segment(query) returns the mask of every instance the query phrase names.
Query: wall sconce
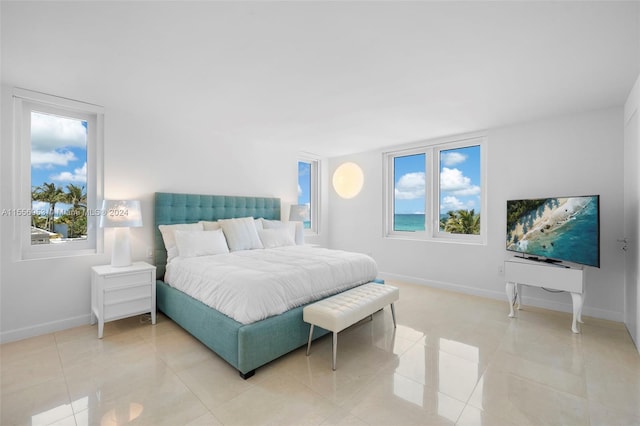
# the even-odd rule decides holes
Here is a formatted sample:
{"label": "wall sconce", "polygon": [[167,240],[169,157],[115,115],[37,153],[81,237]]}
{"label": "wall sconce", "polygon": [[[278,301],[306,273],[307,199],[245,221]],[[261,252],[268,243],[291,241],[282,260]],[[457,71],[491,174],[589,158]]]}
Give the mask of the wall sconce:
{"label": "wall sconce", "polygon": [[140,201],[136,200],[103,200],[99,226],[103,228],[116,228],[112,250],[112,256],[111,265],[115,267],[122,267],[131,265],[130,227],[139,227],[143,226],[141,215]]}
{"label": "wall sconce", "polygon": [[355,197],[361,191],[364,181],[364,177],[361,167],[351,161],[340,165],[334,172],[332,181],[334,189],[339,196],[343,198],[348,199]]}

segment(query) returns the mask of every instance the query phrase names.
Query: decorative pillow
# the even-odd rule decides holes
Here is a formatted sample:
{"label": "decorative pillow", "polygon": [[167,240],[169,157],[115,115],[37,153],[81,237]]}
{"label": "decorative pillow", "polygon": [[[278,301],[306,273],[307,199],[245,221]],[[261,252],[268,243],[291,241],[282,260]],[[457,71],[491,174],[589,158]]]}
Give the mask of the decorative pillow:
{"label": "decorative pillow", "polygon": [[218,229],[213,231],[187,231],[175,230],[175,236],[179,257],[191,257],[229,253],[225,237],[222,230]]}
{"label": "decorative pillow", "polygon": [[221,224],[217,221],[200,221],[199,223],[203,224],[203,229],[206,231],[212,231],[221,229]]}
{"label": "decorative pillow", "polygon": [[[208,231],[222,229],[221,224],[217,221],[201,221],[198,223],[202,223],[205,231]],[[256,219],[254,220],[257,231],[263,229],[262,220],[260,219]]]}
{"label": "decorative pillow", "polygon": [[281,227],[283,228],[268,229],[258,230],[258,234],[265,249],[266,248],[273,248],[278,247],[295,245],[295,242],[292,238],[288,229]]}
{"label": "decorative pillow", "polygon": [[178,256],[178,251],[174,234],[176,230],[189,231],[202,231],[203,227],[201,223],[195,223],[191,224],[184,224],[162,225],[158,226],[163,238],[164,244],[167,251],[167,264],[171,262],[171,260]]}
{"label": "decorative pillow", "polygon": [[227,241],[230,251],[246,250],[251,249],[259,249],[264,248],[258,235],[254,219],[250,216],[245,218],[223,219],[218,221],[221,225]]}
{"label": "decorative pillow", "polygon": [[296,244],[300,245],[304,244],[304,230],[302,222],[284,222],[277,220],[270,220],[262,219],[262,224],[264,229],[271,229],[284,228],[288,229],[292,238]]}

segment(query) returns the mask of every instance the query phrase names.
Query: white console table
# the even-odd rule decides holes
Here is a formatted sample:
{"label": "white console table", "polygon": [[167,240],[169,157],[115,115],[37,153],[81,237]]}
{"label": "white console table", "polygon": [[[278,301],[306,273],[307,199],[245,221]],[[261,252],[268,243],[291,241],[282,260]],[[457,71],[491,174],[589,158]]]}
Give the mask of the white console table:
{"label": "white console table", "polygon": [[583,304],[584,290],[584,276],[582,268],[571,268],[561,265],[533,261],[520,258],[513,258],[505,262],[506,292],[510,308],[509,318],[515,317],[514,304],[520,309],[520,286],[525,285],[569,292],[572,298],[573,312],[572,330],[575,334],[580,332],[577,326],[577,322],[583,323],[581,317]]}

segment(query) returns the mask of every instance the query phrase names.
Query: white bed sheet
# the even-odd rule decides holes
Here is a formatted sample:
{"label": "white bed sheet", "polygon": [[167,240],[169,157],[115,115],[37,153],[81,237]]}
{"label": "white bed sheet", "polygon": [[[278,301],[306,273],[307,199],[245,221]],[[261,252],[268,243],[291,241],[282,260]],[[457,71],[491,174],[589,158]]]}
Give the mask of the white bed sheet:
{"label": "white bed sheet", "polygon": [[364,254],[304,246],[288,246],[276,248],[238,251],[225,254],[187,258],[177,258],[167,265],[164,281],[173,287],[184,292],[241,323],[247,324],[280,314],[288,310],[373,280],[377,274],[377,266],[372,258]]}

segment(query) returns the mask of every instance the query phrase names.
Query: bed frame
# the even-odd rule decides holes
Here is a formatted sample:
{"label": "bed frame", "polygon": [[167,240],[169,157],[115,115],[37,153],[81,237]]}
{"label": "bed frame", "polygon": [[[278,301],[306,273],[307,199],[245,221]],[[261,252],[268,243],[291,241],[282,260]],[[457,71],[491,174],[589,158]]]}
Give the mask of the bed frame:
{"label": "bed frame", "polygon": [[[154,232],[154,256],[157,269],[157,308],[238,370],[243,380],[253,376],[257,368],[307,343],[310,326],[302,320],[303,305],[279,315],[246,325],[238,322],[197,300],[171,287],[162,280],[165,274],[167,254],[158,226],[164,224],[195,223],[201,220],[212,221],[237,217],[252,217],[277,220],[281,219],[280,200],[276,198],[242,197],[169,193],[156,193],[154,204],[155,209]],[[316,326],[315,327],[313,340],[329,332]]]}

